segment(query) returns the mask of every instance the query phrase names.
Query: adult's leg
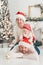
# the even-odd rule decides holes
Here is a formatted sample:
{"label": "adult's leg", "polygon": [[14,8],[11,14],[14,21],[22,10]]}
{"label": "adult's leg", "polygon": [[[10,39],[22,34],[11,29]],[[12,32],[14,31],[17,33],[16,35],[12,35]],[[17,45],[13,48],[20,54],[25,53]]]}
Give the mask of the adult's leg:
{"label": "adult's leg", "polygon": [[34,45],[35,50],[37,51],[38,55],[40,55],[40,51],[38,47],[39,46]]}

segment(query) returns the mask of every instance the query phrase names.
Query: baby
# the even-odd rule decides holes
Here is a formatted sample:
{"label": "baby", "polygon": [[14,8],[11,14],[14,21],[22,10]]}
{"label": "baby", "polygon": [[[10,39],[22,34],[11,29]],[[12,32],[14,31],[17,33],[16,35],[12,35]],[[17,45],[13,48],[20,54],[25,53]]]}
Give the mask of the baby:
{"label": "baby", "polygon": [[24,24],[23,29],[23,34],[20,36],[19,41],[20,39],[19,44],[19,51],[24,53],[25,54],[29,53],[29,50],[27,46],[29,45],[33,45],[33,41],[32,43],[33,39],[32,36],[31,29],[30,25],[26,24]]}

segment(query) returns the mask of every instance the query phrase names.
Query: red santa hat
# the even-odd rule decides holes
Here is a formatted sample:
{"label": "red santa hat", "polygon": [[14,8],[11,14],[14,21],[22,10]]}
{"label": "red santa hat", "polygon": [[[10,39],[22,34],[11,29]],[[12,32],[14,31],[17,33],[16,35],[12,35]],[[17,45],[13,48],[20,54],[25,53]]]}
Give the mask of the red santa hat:
{"label": "red santa hat", "polygon": [[17,12],[16,14],[16,18],[20,18],[24,21],[27,19],[25,17],[27,16],[22,12]]}
{"label": "red santa hat", "polygon": [[28,30],[31,31],[32,31],[31,28],[30,24],[24,24],[23,28]]}

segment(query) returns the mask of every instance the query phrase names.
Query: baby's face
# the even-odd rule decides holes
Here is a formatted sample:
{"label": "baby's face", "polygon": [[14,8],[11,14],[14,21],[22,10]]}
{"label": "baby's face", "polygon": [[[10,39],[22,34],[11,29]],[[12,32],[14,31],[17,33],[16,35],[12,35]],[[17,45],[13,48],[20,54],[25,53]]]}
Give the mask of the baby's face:
{"label": "baby's face", "polygon": [[31,52],[29,48],[28,50],[28,48],[21,45],[19,47],[19,52],[23,53],[24,54],[28,54],[32,53],[32,50]]}
{"label": "baby's face", "polygon": [[29,30],[25,29],[23,29],[23,36],[28,37],[29,37],[29,36],[31,32]]}
{"label": "baby's face", "polygon": [[19,28],[23,28],[24,22],[21,18],[16,18],[16,22]]}
{"label": "baby's face", "polygon": [[21,45],[19,47],[19,51],[23,53],[23,54],[27,54],[29,52],[28,48],[25,47]]}

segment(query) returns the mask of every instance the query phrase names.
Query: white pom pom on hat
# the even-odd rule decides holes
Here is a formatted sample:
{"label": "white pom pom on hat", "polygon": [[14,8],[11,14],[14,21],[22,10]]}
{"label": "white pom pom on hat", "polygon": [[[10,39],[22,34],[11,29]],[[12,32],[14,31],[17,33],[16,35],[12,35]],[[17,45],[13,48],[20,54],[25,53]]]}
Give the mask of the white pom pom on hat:
{"label": "white pom pom on hat", "polygon": [[24,17],[26,17],[25,13],[18,11],[16,14],[16,18],[20,18],[24,21],[27,19]]}

